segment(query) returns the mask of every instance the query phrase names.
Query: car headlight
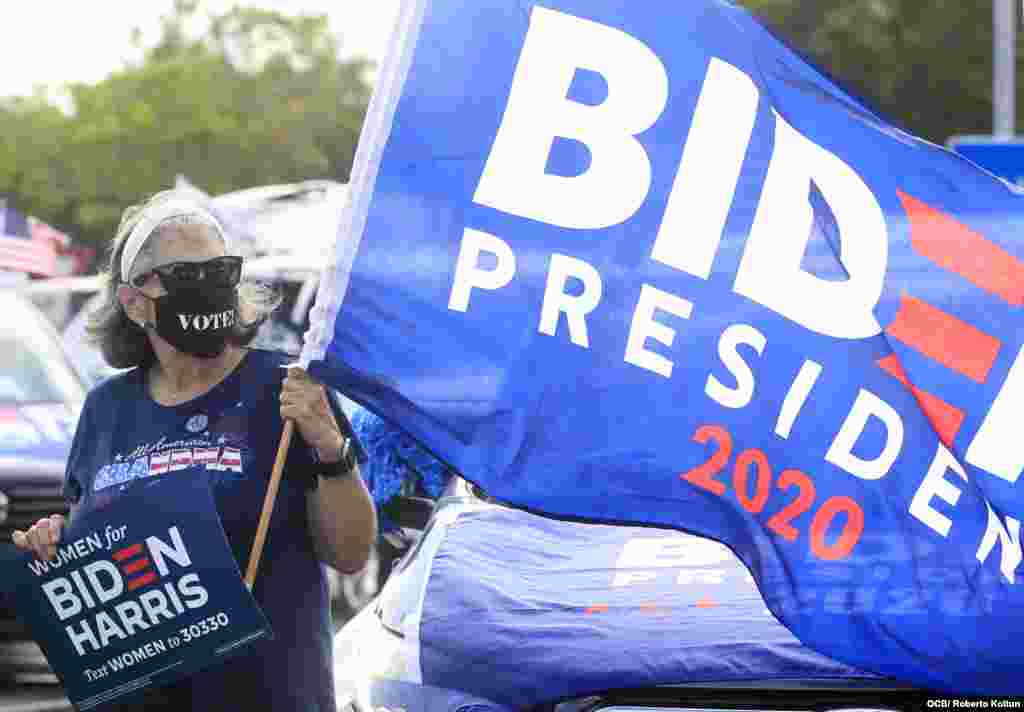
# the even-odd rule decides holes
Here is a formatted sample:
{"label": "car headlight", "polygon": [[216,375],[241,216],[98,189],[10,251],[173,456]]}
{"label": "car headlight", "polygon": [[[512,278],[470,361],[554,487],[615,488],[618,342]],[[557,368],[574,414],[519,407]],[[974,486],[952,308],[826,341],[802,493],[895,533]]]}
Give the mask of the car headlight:
{"label": "car headlight", "polygon": [[8,514],[8,508],[9,500],[7,496],[2,492],[0,492],[0,526],[6,521]]}

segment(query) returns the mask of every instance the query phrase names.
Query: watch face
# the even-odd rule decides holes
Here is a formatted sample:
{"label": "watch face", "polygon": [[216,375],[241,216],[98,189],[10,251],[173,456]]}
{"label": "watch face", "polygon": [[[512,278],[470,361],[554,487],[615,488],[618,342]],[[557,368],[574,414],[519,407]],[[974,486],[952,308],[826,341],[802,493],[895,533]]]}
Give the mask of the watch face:
{"label": "watch face", "polygon": [[356,463],[355,450],[352,446],[352,440],[346,437],[342,449],[342,457],[341,459],[345,466],[346,473],[350,473],[355,469]]}
{"label": "watch face", "polygon": [[351,439],[346,437],[343,441],[341,448],[341,454],[339,460],[329,466],[323,476],[330,478],[343,477],[352,473],[355,466],[354,450],[352,447]]}

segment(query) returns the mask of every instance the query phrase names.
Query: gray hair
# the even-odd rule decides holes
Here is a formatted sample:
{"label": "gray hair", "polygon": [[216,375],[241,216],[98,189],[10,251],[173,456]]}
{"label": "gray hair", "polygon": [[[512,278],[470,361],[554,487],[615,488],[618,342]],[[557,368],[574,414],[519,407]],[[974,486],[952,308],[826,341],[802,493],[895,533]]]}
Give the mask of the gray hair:
{"label": "gray hair", "polygon": [[[123,213],[110,249],[108,266],[103,275],[103,303],[90,315],[86,329],[89,342],[100,349],[107,363],[114,368],[148,367],[155,362],[156,357],[145,330],[127,316],[117,296],[118,287],[129,280],[121,272],[122,255],[129,237],[134,229],[153,208],[182,193],[170,190],[157,193],[144,202],[127,208]],[[245,346],[252,342],[261,326],[281,303],[281,296],[272,287],[243,280],[238,287],[239,318],[229,337],[229,342],[239,346]],[[156,267],[156,240],[151,238],[165,225],[190,225],[201,224],[216,228],[215,224],[198,215],[178,215],[162,220],[153,227],[132,262],[132,277]]]}

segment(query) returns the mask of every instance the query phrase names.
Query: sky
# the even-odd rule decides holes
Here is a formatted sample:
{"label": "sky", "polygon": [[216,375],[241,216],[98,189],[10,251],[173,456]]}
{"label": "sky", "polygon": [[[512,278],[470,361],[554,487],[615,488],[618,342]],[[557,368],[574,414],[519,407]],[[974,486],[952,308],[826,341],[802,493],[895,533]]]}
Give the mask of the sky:
{"label": "sky", "polygon": [[[159,33],[159,17],[170,12],[174,0],[94,0],[90,3],[67,0],[32,0],[28,2],[6,3],[2,11],[4,31],[0,49],[0,96],[31,94],[36,83],[56,87],[65,82],[97,82],[137,55],[130,41],[133,28],[142,29],[144,44],[150,44]],[[341,39],[342,57],[362,56],[378,62],[382,59],[398,10],[398,0],[202,0],[200,13],[225,11],[235,4],[273,9],[291,15],[303,13],[327,13],[333,33]]]}

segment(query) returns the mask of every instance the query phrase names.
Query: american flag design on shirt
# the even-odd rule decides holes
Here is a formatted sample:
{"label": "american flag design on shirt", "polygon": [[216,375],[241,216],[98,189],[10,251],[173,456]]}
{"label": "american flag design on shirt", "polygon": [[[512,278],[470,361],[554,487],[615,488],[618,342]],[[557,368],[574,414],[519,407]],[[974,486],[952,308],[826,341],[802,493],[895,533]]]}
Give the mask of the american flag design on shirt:
{"label": "american flag design on shirt", "polygon": [[150,475],[156,475],[164,473],[169,470],[170,462],[170,452],[164,451],[166,452],[155,453],[149,457],[149,471]]}
{"label": "american flag design on shirt", "polygon": [[181,438],[161,438],[158,442],[141,444],[127,453],[118,454],[113,461],[100,469],[93,480],[93,490],[97,492],[116,485],[124,485],[140,479],[165,476],[171,473],[198,467],[210,472],[215,485],[223,481],[243,478],[247,441],[245,430],[244,403],[238,402],[211,422],[204,432],[194,432],[196,423],[207,424],[205,414],[193,414],[182,420]]}

